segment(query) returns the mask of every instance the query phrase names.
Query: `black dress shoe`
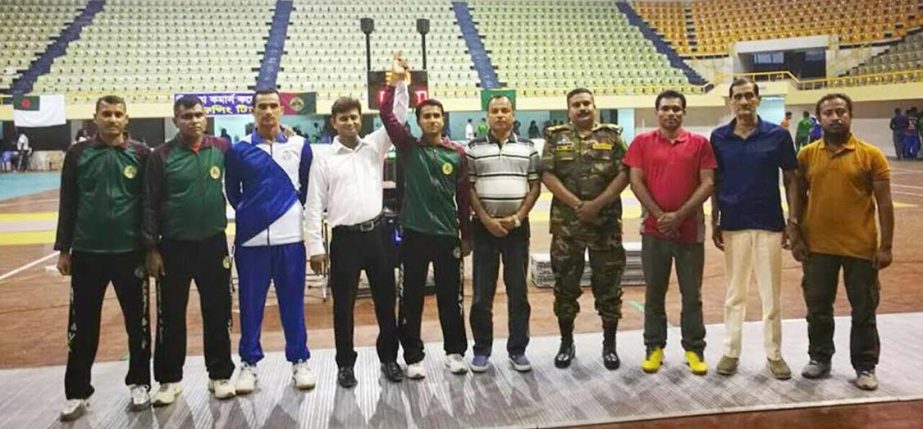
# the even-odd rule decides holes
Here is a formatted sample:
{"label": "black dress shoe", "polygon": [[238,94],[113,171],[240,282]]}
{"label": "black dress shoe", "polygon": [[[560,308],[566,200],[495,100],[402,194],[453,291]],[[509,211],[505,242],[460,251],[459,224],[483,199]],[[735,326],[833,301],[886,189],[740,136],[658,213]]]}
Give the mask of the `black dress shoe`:
{"label": "black dress shoe", "polygon": [[559,368],[565,368],[569,367],[575,355],[575,349],[573,341],[562,340],[558,353],[555,357],[555,366]]}
{"label": "black dress shoe", "polygon": [[338,372],[337,381],[340,386],[344,388],[351,388],[357,385],[357,380],[354,375],[353,367],[341,367]]}
{"label": "black dress shoe", "polygon": [[381,370],[387,379],[393,382],[401,382],[403,379],[403,371],[399,365],[395,362],[386,362],[381,364]]}
{"label": "black dress shoe", "polygon": [[613,345],[612,347],[604,346],[603,349],[602,356],[605,368],[611,370],[615,370],[619,368],[620,364],[620,360],[615,347]]}

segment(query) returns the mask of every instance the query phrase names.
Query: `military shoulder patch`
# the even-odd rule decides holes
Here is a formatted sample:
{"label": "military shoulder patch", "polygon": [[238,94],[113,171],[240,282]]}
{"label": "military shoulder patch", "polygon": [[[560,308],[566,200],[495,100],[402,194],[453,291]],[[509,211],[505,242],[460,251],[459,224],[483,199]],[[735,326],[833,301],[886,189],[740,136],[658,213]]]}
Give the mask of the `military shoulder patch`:
{"label": "military shoulder patch", "polygon": [[614,132],[619,135],[621,135],[622,131],[622,127],[618,125],[614,124],[607,123],[603,123],[598,125],[594,131],[597,130],[605,130]]}
{"label": "military shoulder patch", "polygon": [[546,138],[554,135],[561,132],[570,130],[570,124],[563,124],[550,127],[545,130],[545,134]]}

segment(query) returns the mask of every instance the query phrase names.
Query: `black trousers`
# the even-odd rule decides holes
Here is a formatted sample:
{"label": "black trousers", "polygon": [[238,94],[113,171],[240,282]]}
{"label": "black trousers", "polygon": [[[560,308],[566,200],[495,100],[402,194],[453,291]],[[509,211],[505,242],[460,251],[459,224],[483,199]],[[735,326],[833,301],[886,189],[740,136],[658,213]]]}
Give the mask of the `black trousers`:
{"label": "black trousers", "polygon": [[112,283],[122,310],[128,338],[129,354],[129,369],[125,381],[126,385],[150,385],[150,334],[148,304],[148,288],[146,274],[143,267],[144,259],[142,252],[111,254],[97,254],[73,251],[72,255],[70,312],[68,326],[68,357],[65,375],[65,393],[67,399],[85,399],[90,397],[94,391],[91,382],[91,368],[95,360],[99,342],[101,311],[108,283]]}
{"label": "black trousers", "polygon": [[205,364],[211,380],[230,379],[234,369],[230,346],[231,304],[230,277],[230,260],[228,253],[226,236],[223,232],[206,239],[195,241],[163,240],[159,249],[163,258],[165,274],[157,283],[157,312],[158,318],[154,359],[154,377],[160,384],[182,381],[187,343],[186,317],[191,280],[195,280],[200,299],[203,327]]}
{"label": "black trousers", "polygon": [[425,234],[404,228],[404,233],[400,251],[403,264],[404,274],[400,297],[399,314],[399,330],[402,344],[404,348],[404,359],[407,364],[419,363],[425,357],[424,348],[420,333],[424,300],[424,291],[429,263],[433,264],[438,312],[443,335],[445,354],[464,354],[467,347],[466,333],[464,324],[460,242],[456,237]]}
{"label": "black trousers", "polygon": [[845,256],[812,253],[803,265],[803,289],[805,301],[808,309],[807,317],[809,341],[809,355],[811,359],[829,363],[835,351],[833,338],[835,327],[833,309],[837,291],[839,272],[842,267],[846,292],[852,309],[851,315],[850,352],[852,366],[857,370],[873,370],[879,361],[880,345],[876,319],[876,311],[879,302],[880,286],[878,279],[878,271],[869,260]]}
{"label": "black trousers", "polygon": [[492,310],[497,284],[501,259],[503,263],[503,279],[506,289],[508,304],[508,323],[509,337],[507,341],[507,350],[510,355],[523,354],[529,342],[529,323],[531,308],[528,299],[527,280],[530,233],[530,227],[527,219],[520,227],[512,230],[506,237],[494,237],[479,221],[472,222],[472,228],[474,237],[473,262],[474,287],[470,318],[470,323],[474,340],[473,352],[477,355],[491,356],[493,341],[493,331]]}
{"label": "black trousers", "polygon": [[390,254],[396,251],[391,241],[390,230],[380,223],[369,232],[353,231],[338,227],[333,229],[330,247],[330,257],[331,269],[329,281],[333,298],[335,345],[336,343],[336,362],[339,367],[353,367],[357,356],[354,347],[354,309],[359,279],[360,271],[365,270],[370,285],[379,331],[376,346],[379,359],[382,363],[396,361],[399,344],[395,312],[396,300],[393,259]]}

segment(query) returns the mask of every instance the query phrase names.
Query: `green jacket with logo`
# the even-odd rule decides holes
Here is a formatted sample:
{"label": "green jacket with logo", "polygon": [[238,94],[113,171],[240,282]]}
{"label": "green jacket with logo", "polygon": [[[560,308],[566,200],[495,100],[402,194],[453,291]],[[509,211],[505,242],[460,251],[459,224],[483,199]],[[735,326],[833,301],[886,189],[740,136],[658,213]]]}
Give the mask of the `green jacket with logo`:
{"label": "green jacket with logo", "polygon": [[58,225],[54,250],[67,251],[72,250],[93,253],[122,253],[141,249],[142,193],[145,166],[151,151],[146,145],[130,140],[125,140],[121,146],[109,147],[98,138],[73,145],[67,152],[61,176],[61,182]]}
{"label": "green jacket with logo", "polygon": [[156,148],[149,159],[145,178],[145,190],[142,239],[146,248],[153,248],[163,239],[187,241],[197,241],[224,232],[227,225],[225,197],[223,191],[223,181],[225,166],[225,154],[230,146],[225,140],[211,136],[205,136],[197,152],[190,149],[178,134],[175,138]]}
{"label": "green jacket with logo", "polygon": [[393,111],[394,86],[387,86],[381,103],[380,112],[382,122],[400,157],[404,174],[404,194],[400,217],[402,227],[421,233],[444,236],[459,237],[463,240],[470,240],[470,180],[468,176],[467,159],[464,148],[443,137],[437,144],[429,144],[412,136],[396,118]]}

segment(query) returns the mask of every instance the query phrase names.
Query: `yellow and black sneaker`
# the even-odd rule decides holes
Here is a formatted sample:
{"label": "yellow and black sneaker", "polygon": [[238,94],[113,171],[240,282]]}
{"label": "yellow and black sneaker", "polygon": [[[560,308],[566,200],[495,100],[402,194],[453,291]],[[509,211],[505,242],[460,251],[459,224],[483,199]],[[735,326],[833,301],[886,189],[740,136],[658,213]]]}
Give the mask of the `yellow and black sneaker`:
{"label": "yellow and black sneaker", "polygon": [[642,363],[642,370],[647,373],[654,373],[658,371],[662,364],[664,354],[663,353],[663,349],[659,347],[652,348],[654,349],[649,350],[646,359]]}
{"label": "yellow and black sneaker", "polygon": [[696,375],[703,375],[707,374],[708,368],[707,364],[699,354],[695,352],[691,351],[685,351],[685,357],[692,373]]}

